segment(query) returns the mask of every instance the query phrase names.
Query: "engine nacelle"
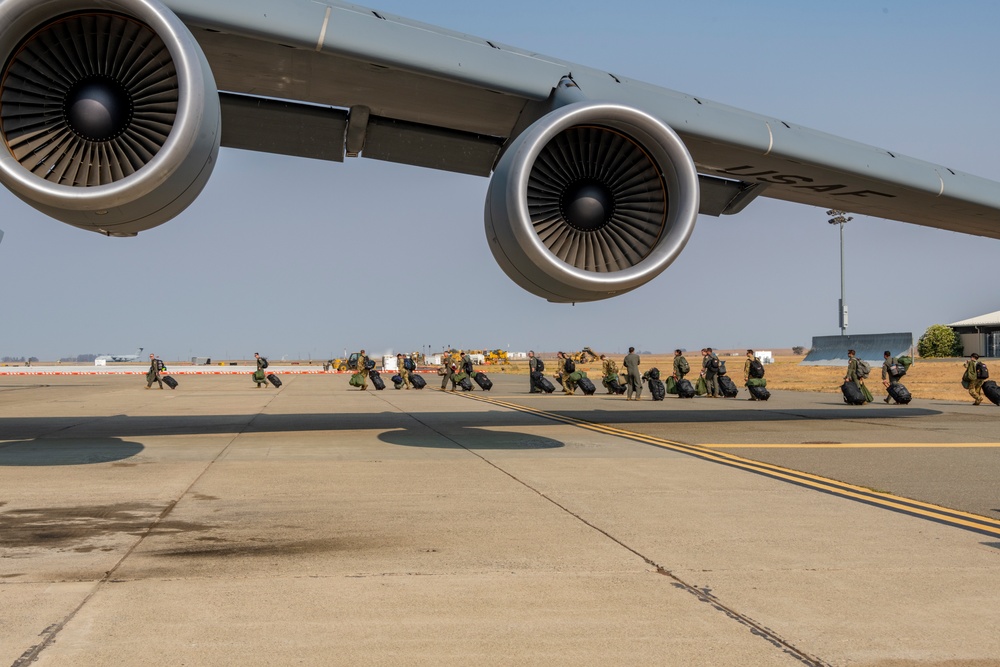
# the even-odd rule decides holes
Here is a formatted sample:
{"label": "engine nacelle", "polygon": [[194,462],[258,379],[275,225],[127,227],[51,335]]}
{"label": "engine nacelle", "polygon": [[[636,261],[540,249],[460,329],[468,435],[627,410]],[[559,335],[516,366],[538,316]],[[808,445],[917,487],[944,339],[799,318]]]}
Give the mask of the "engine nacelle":
{"label": "engine nacelle", "polygon": [[165,222],[180,213],[200,194],[215,164],[221,136],[220,104],[214,78],[200,46],[180,19],[157,0],[0,0],[0,138],[0,181],[25,202],[52,217],[77,227],[115,236],[129,236]]}
{"label": "engine nacelle", "polygon": [[526,290],[554,302],[584,302],[608,298],[635,289],[661,273],[680,253],[692,232],[699,209],[699,184],[694,162],[678,135],[661,121],[635,108],[609,103],[577,102],[547,113],[511,142],[496,168],[488,190],[485,211],[486,233],[493,255],[509,277]]}

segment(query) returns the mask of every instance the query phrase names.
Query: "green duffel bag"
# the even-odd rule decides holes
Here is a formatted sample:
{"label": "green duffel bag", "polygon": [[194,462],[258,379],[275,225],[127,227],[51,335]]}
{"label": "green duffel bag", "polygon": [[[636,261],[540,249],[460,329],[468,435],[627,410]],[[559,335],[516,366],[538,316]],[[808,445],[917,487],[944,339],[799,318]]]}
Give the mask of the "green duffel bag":
{"label": "green duffel bag", "polygon": [[702,396],[708,393],[707,383],[704,377],[699,377],[695,387],[695,391],[696,395]]}
{"label": "green duffel bag", "polygon": [[459,372],[452,377],[452,381],[456,384],[469,377],[467,373],[463,372]]}
{"label": "green duffel bag", "polygon": [[766,378],[749,378],[746,383],[746,387],[766,387]]}
{"label": "green duffel bag", "polygon": [[262,369],[254,372],[253,377],[254,381],[261,382],[265,381],[265,373]]}
{"label": "green duffel bag", "polygon": [[874,399],[872,394],[868,389],[866,385],[860,384],[861,390],[867,402],[871,403]]}
{"label": "green duffel bag", "polygon": [[567,379],[574,384],[580,382],[578,381],[586,377],[586,373],[581,371],[575,371],[569,375]]}
{"label": "green duffel bag", "polygon": [[350,379],[349,384],[355,387],[360,387],[364,385],[364,375],[361,373],[354,373]]}
{"label": "green duffel bag", "polygon": [[674,395],[678,394],[677,383],[673,376],[668,376],[665,382],[665,389],[666,393]]}

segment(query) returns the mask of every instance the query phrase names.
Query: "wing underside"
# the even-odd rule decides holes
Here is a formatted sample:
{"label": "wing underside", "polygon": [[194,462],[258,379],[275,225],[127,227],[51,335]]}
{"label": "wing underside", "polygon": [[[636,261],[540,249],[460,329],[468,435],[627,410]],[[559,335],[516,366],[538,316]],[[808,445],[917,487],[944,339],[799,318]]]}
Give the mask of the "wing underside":
{"label": "wing underside", "polygon": [[223,97],[223,145],[336,161],[353,155],[478,175],[490,175],[507,142],[551,106],[546,103],[562,79],[572,78],[585,98],[634,105],[658,117],[680,134],[698,167],[702,193],[702,213],[736,213],[757,195],[991,237],[1000,238],[1000,185],[984,179],[752,113],[476,38],[347,4],[267,0],[207,3],[193,0],[171,0],[167,2],[189,26],[205,52]]}

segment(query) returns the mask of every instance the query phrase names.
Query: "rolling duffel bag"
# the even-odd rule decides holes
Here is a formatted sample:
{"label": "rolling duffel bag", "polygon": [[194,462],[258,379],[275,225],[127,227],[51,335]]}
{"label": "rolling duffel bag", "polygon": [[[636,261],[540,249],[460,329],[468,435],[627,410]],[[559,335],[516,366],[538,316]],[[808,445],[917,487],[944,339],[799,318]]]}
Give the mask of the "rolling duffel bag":
{"label": "rolling duffel bag", "polygon": [[731,398],[737,396],[738,392],[738,388],[731,378],[725,375],[718,375],[716,381],[724,397]]}
{"label": "rolling duffel bag", "polygon": [[650,378],[648,381],[648,386],[654,401],[660,401],[664,400],[666,393],[664,383],[658,379]]}
{"label": "rolling duffel bag", "polygon": [[266,379],[276,388],[280,388],[282,385],[282,381],[275,374],[271,373],[266,375]]}
{"label": "rolling duffel bag", "polygon": [[385,382],[381,379],[379,371],[371,370],[369,372],[369,377],[373,384],[376,390],[385,390]]}
{"label": "rolling duffel bag", "polygon": [[696,394],[695,389],[689,380],[682,378],[677,380],[677,394],[679,398],[694,398]]}
{"label": "rolling duffel bag", "polygon": [[760,401],[767,401],[770,397],[770,392],[762,385],[748,385],[747,388],[753,399]]}
{"label": "rolling duffel bag", "polygon": [[590,379],[584,376],[577,381],[576,386],[582,390],[585,395],[592,395],[596,392],[596,387]]}
{"label": "rolling duffel bag", "polygon": [[468,376],[466,376],[458,382],[458,386],[464,391],[472,391],[473,389],[472,383]]}
{"label": "rolling duffel bag", "polygon": [[411,385],[415,389],[423,389],[426,385],[426,380],[420,375],[415,374],[411,373],[410,378]]}
{"label": "rolling duffel bag", "polygon": [[908,404],[912,399],[911,393],[900,383],[894,383],[896,384],[891,384],[887,387],[887,391],[892,400],[899,404]]}
{"label": "rolling duffel bag", "polygon": [[167,375],[163,375],[161,379],[162,379],[163,383],[170,387],[173,391],[178,386],[178,382],[172,377]]}
{"label": "rolling duffel bag", "polygon": [[531,379],[535,388],[549,394],[554,391],[554,385],[540,372],[537,371],[531,374]]}
{"label": "rolling duffel bag", "polygon": [[473,378],[483,391],[488,391],[492,388],[493,384],[486,374],[481,372],[477,372],[473,377]]}
{"label": "rolling duffel bag", "polygon": [[994,380],[985,381],[982,386],[982,392],[990,401],[996,405],[1000,406],[1000,388]]}
{"label": "rolling duffel bag", "polygon": [[845,381],[841,387],[845,402],[851,405],[863,405],[866,401],[865,397],[858,385],[851,381]]}

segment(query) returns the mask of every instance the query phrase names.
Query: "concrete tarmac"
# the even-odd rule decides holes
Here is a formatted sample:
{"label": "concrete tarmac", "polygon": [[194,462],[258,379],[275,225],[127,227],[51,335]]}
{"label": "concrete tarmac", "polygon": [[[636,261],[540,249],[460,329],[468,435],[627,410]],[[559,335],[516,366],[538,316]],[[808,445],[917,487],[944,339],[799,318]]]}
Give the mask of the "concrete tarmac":
{"label": "concrete tarmac", "polygon": [[287,376],[282,389],[258,389],[241,376],[181,376],[178,390],[145,390],[142,377],[0,377],[0,665],[853,665],[1000,666],[1000,407],[915,400],[910,406],[845,406],[837,395],[776,392],[768,403],[718,399],[625,402],[620,396],[527,395],[526,378],[495,375],[492,393],[443,394],[431,375],[426,390],[363,392],[347,388],[347,376]]}

